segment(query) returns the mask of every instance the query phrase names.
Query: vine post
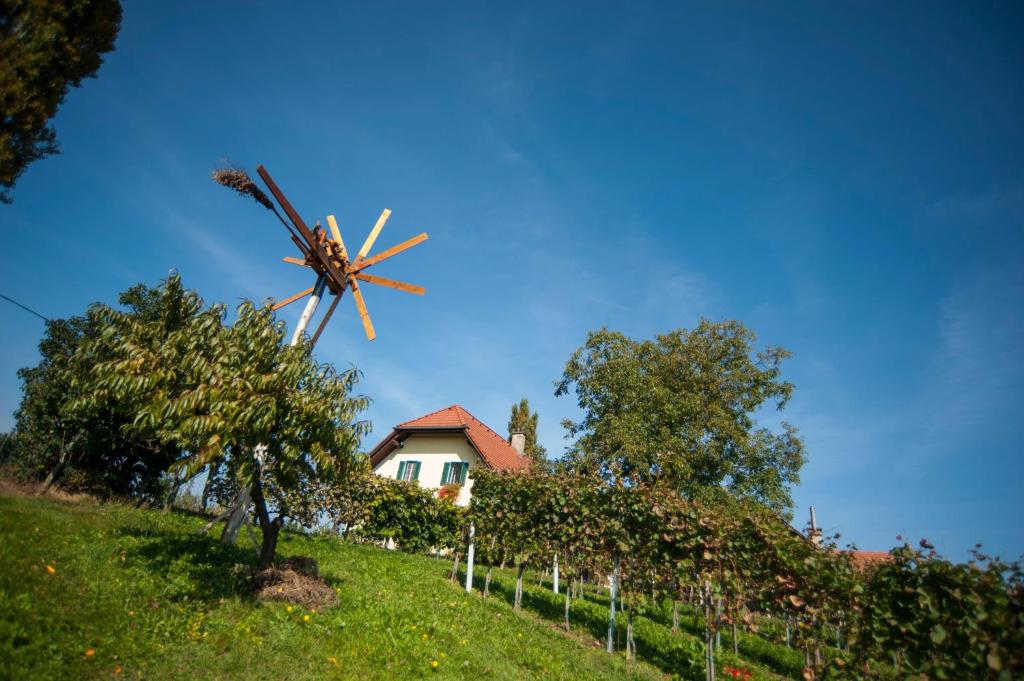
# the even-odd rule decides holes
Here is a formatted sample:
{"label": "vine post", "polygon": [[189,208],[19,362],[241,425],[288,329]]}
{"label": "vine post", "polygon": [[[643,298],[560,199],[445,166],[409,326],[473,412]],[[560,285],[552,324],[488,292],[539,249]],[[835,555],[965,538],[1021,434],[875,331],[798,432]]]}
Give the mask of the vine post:
{"label": "vine post", "polygon": [[470,522],[469,529],[469,540],[466,561],[466,574],[465,589],[468,594],[472,592],[474,565],[475,549],[475,528],[474,523]]}

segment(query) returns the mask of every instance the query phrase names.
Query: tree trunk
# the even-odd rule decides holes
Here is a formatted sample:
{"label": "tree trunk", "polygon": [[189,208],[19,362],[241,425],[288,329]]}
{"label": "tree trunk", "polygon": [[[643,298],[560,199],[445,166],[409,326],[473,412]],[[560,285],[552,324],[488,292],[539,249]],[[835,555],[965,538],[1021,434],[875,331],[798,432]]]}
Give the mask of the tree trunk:
{"label": "tree trunk", "polygon": [[166,514],[170,512],[182,485],[184,479],[175,474],[170,486],[162,507],[162,513]]}
{"label": "tree trunk", "polygon": [[48,475],[39,488],[39,493],[46,493],[59,477],[65,468],[67,462],[68,456],[62,446],[62,451],[58,462]]}
{"label": "tree trunk", "polygon": [[279,514],[272,522],[258,476],[252,485],[252,496],[255,508],[260,524],[262,532],[262,543],[259,556],[258,570],[262,570],[269,567],[273,564],[276,552],[276,547],[280,530],[283,525],[283,516]]}
{"label": "tree trunk", "polygon": [[234,545],[238,535],[249,509],[252,493],[249,487],[243,485],[236,495],[232,503],[232,509],[221,535],[220,542],[225,545]]}
{"label": "tree trunk", "polygon": [[212,484],[217,472],[219,469],[219,464],[212,464],[208,466],[207,477],[204,486],[201,499],[201,506],[203,513],[207,512],[210,497],[212,493]]}
{"label": "tree trunk", "polygon": [[449,576],[449,582],[455,582],[455,578],[459,571],[459,559],[462,558],[462,554],[457,551],[455,553],[455,560],[452,564],[452,572]]}
{"label": "tree trunk", "polygon": [[484,597],[489,597],[489,589],[491,581],[492,576],[493,566],[488,566],[488,568],[485,576],[485,580],[483,592],[482,592]]}
{"label": "tree trunk", "polygon": [[732,633],[734,654],[739,657],[738,644],[738,638],[736,618],[733,618],[732,627]]}
{"label": "tree trunk", "polygon": [[513,606],[514,610],[520,610],[521,606],[523,587],[523,577],[525,570],[525,562],[520,561],[517,566],[517,574]]}
{"label": "tree trunk", "polygon": [[679,608],[680,605],[678,600],[674,599],[672,601],[672,632],[678,632],[679,630],[680,615]]}

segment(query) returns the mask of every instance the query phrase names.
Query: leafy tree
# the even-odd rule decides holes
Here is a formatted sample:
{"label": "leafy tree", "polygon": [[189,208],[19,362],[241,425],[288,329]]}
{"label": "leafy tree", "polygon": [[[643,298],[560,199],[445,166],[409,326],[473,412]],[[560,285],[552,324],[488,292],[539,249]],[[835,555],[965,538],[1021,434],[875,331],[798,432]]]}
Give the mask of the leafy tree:
{"label": "leafy tree", "polygon": [[[275,321],[272,311],[244,301],[233,324],[226,324],[224,305],[205,307],[197,294],[183,289],[179,276],[172,276],[161,286],[161,295],[179,304],[167,306],[159,319],[144,319],[99,305],[90,310],[90,318],[101,328],[98,339],[79,348],[80,359],[92,367],[88,375],[76,380],[80,396],[73,404],[74,411],[87,411],[113,403],[123,404],[134,413],[130,432],[178,447],[182,453],[171,469],[193,474],[206,466],[228,461],[242,483],[249,486],[263,536],[259,566],[266,567],[274,560],[278,535],[287,518],[305,520],[309,509],[291,504],[289,494],[342,478],[369,426],[356,418],[369,401],[351,394],[360,376],[354,368],[340,372],[314,361],[309,343],[292,347],[284,344],[284,323]],[[181,319],[185,324],[166,334],[167,325]]]}
{"label": "leafy tree", "polygon": [[589,333],[585,344],[571,355],[556,386],[556,396],[574,392],[583,415],[580,421],[563,421],[570,438],[576,438],[569,453],[577,467],[594,470],[610,480],[664,482],[690,497],[721,485],[782,512],[792,504],[788,486],[799,482],[798,473],[804,461],[803,444],[792,425],[783,424],[781,433],[756,427],[753,414],[772,401],[781,411],[792,394],[793,385],[781,379],[781,364],[790,354],[777,346],[754,352],[755,335],[738,321],[711,322],[703,319],[694,330],[679,329],[645,342],[605,329]]}
{"label": "leafy tree", "polygon": [[[22,479],[42,480],[44,489],[58,483],[103,496],[131,496],[153,500],[160,491],[160,477],[177,455],[175,448],[126,433],[122,427],[131,422],[132,414],[121,405],[111,403],[90,411],[69,412],[65,407],[76,397],[75,378],[88,372],[90,367],[76,359],[76,352],[83,343],[98,339],[99,327],[88,317],[77,316],[66,319],[49,321],[39,346],[40,362],[34,367],[21,369],[18,373],[23,385],[23,397],[15,416],[19,447],[12,461]],[[140,284],[118,296],[127,316],[150,319],[161,315],[163,302],[155,290]]]}
{"label": "leafy tree", "polygon": [[29,164],[57,152],[56,131],[48,125],[71,86],[78,87],[84,78],[94,77],[102,62],[102,55],[112,50],[121,24],[122,12],[119,0],[3,0],[0,4],[0,95],[0,202],[10,203],[9,192]]}
{"label": "leafy tree", "polygon": [[525,437],[524,453],[536,465],[542,468],[547,465],[547,450],[537,442],[537,434],[538,414],[534,411],[531,415],[528,399],[524,397],[519,403],[512,405],[510,419],[508,423],[509,438],[514,433],[523,433]]}

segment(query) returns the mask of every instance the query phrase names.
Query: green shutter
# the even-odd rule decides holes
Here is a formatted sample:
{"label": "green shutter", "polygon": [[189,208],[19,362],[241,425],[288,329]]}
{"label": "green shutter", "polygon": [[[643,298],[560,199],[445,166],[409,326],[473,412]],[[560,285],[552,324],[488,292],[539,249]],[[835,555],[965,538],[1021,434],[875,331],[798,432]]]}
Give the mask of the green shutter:
{"label": "green shutter", "polygon": [[421,464],[421,462],[415,462],[414,465],[412,480],[418,481]]}
{"label": "green shutter", "polygon": [[402,480],[404,478],[404,474],[407,463],[402,461],[399,465],[397,477],[398,480]]}
{"label": "green shutter", "polygon": [[467,476],[469,464],[467,463],[463,463],[459,466],[461,467],[460,476],[460,484],[465,484]]}
{"label": "green shutter", "polygon": [[440,483],[444,485],[448,484],[451,463],[447,461],[444,465]]}

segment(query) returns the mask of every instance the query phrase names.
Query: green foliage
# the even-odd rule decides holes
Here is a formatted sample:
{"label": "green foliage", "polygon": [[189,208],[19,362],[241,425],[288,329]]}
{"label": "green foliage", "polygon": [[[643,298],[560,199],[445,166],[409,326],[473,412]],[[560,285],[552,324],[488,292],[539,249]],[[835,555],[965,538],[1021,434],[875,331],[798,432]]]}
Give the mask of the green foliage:
{"label": "green foliage", "polygon": [[923,551],[906,545],[892,551],[893,561],[872,568],[858,605],[860,612],[854,646],[859,664],[853,675],[860,677],[867,675],[862,665],[874,659],[884,660],[894,654],[902,675],[941,679],[1014,679],[1024,677],[1024,574],[1019,563],[1009,563],[977,553],[968,564],[954,564],[938,556],[927,542],[921,541]]}
{"label": "green foliage", "polygon": [[524,397],[519,403],[512,405],[510,418],[508,424],[508,433],[510,438],[513,433],[523,433],[525,437],[524,454],[537,466],[544,467],[548,464],[546,448],[538,443],[537,436],[538,415],[535,411],[531,414],[528,399]]}
{"label": "green foliage", "polygon": [[355,539],[385,542],[391,540],[398,549],[415,553],[436,549],[451,549],[460,546],[465,525],[462,511],[452,500],[438,497],[433,491],[420,487],[418,483],[402,481],[375,475],[367,467],[333,490],[324,506],[330,515],[348,526],[347,535]]}
{"label": "green foliage", "polygon": [[[20,370],[18,374],[23,386],[23,397],[15,416],[19,447],[10,460],[21,479],[54,483],[100,496],[133,496],[154,501],[160,490],[159,477],[176,458],[177,448],[124,432],[135,416],[123,404],[112,402],[73,412],[66,407],[83,394],[80,379],[92,369],[77,353],[82,346],[98,340],[101,327],[90,317],[75,316],[67,319],[49,321],[39,347],[41,360],[37,366]],[[123,315],[136,319],[147,319],[161,315],[164,302],[155,290],[140,284],[119,295]]]}
{"label": "green foliage", "polygon": [[753,414],[771,401],[782,410],[794,387],[781,379],[781,364],[790,354],[782,348],[771,347],[754,352],[755,335],[738,321],[711,322],[703,319],[694,330],[678,329],[649,341],[638,341],[606,329],[588,334],[586,343],[572,354],[556,387],[557,396],[574,391],[583,416],[579,422],[564,421],[568,436],[575,439],[571,454],[577,466],[596,471],[608,479],[667,484],[690,497],[723,485],[738,495],[756,500],[781,512],[792,505],[788,486],[799,482],[798,473],[804,461],[803,445],[794,428],[784,423],[781,434],[755,427]]}
{"label": "green foliage", "polygon": [[0,98],[0,202],[10,202],[9,192],[30,163],[57,152],[56,132],[48,125],[71,86],[78,87],[83,79],[94,76],[102,63],[102,55],[112,50],[120,27],[122,12],[119,0],[7,0],[0,5]]}
{"label": "green foliage", "polygon": [[369,426],[356,418],[369,401],[351,394],[360,376],[354,368],[340,372],[313,359],[310,344],[284,345],[284,322],[276,322],[269,307],[257,308],[249,301],[240,304],[234,324],[226,324],[223,305],[206,306],[195,292],[185,290],[178,275],[172,275],[160,286],[161,314],[146,319],[97,304],[90,309],[90,321],[100,329],[97,338],[83,344],[75,356],[90,369],[71,383],[79,391],[71,411],[84,414],[116,403],[134,414],[129,433],[174,446],[183,452],[172,468],[193,475],[205,466],[227,462],[241,483],[250,486],[264,538],[263,563],[272,562],[277,533],[287,517],[308,521],[317,513],[304,491],[318,484],[340,481],[355,458],[361,437]]}

